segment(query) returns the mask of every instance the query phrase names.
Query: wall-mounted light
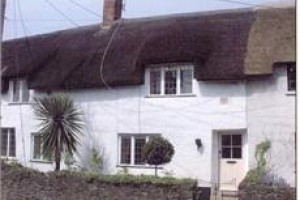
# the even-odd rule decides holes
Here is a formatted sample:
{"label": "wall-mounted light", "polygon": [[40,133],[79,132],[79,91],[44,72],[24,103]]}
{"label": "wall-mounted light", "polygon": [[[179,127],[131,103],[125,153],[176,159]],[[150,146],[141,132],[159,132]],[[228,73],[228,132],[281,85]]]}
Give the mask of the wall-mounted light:
{"label": "wall-mounted light", "polygon": [[195,144],[196,144],[198,149],[202,147],[203,145],[201,139],[197,138],[196,140],[195,138]]}

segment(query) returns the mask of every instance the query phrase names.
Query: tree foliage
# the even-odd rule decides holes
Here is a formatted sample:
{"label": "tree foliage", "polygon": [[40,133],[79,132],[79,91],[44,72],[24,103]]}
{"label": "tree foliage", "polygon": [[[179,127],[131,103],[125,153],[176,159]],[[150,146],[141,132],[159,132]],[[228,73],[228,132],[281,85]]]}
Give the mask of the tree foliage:
{"label": "tree foliage", "polygon": [[35,115],[40,122],[38,132],[42,135],[43,141],[42,145],[43,147],[43,152],[51,152],[52,155],[54,155],[56,167],[55,170],[59,172],[60,168],[61,155],[65,150],[71,155],[77,151],[77,145],[79,141],[78,137],[82,132],[82,114],[76,106],[72,99],[68,96],[63,94],[56,94],[56,95],[39,98],[35,98],[33,107]]}
{"label": "tree foliage", "polygon": [[143,148],[143,156],[146,162],[147,163],[151,165],[155,165],[155,175],[157,175],[157,166],[160,165],[165,164],[170,162],[175,152],[174,149],[173,145],[166,139],[160,136],[156,136],[151,138],[150,139],[145,145]]}
{"label": "tree foliage", "polygon": [[248,184],[260,184],[264,182],[264,178],[266,178],[267,170],[267,162],[266,155],[268,151],[269,151],[271,147],[271,143],[270,140],[266,140],[256,145],[255,156],[254,154],[256,161],[256,167],[253,169],[249,170],[245,178],[242,182],[239,187],[242,188],[244,187]]}

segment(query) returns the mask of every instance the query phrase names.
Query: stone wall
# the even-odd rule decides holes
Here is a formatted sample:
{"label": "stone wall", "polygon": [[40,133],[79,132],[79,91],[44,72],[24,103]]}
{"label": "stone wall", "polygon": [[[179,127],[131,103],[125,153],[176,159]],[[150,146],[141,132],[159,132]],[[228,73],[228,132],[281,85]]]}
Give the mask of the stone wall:
{"label": "stone wall", "polygon": [[193,198],[193,184],[184,183],[184,184],[160,184],[142,183],[127,183],[115,181],[109,183],[108,181],[101,181],[91,177],[87,178],[73,175],[69,173],[43,173],[20,167],[12,167],[2,164],[1,169],[1,186],[2,184],[1,196],[3,200],[95,200],[99,199],[104,200],[165,200],[169,199],[176,200],[189,200]]}
{"label": "stone wall", "polygon": [[296,200],[296,192],[295,188],[289,187],[270,186],[261,184],[249,184],[241,189],[239,192],[240,200]]}

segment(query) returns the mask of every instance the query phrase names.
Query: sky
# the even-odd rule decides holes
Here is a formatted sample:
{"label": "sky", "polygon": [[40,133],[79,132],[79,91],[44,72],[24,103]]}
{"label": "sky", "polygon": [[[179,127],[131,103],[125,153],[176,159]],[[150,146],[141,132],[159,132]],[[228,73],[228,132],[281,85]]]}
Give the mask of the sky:
{"label": "sky", "polygon": [[[103,0],[7,0],[7,5],[5,15],[4,40],[51,32],[86,25],[100,23],[102,20],[103,4]],[[286,3],[286,1],[292,3],[296,0],[124,0],[125,8],[122,14],[122,18],[133,18],[172,14],[177,13],[184,13],[226,9],[235,9],[249,7],[258,7],[262,8],[267,7],[276,7],[281,1]]]}

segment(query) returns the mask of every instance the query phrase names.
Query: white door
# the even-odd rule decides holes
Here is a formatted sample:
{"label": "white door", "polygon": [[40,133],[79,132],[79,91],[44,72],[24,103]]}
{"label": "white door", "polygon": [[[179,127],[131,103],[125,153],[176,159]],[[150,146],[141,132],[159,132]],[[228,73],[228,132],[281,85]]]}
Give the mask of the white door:
{"label": "white door", "polygon": [[219,189],[225,191],[225,190],[232,191],[237,191],[239,183],[243,180],[244,174],[245,160],[243,154],[243,147],[244,143],[243,134],[239,133],[221,133],[219,136]]}

